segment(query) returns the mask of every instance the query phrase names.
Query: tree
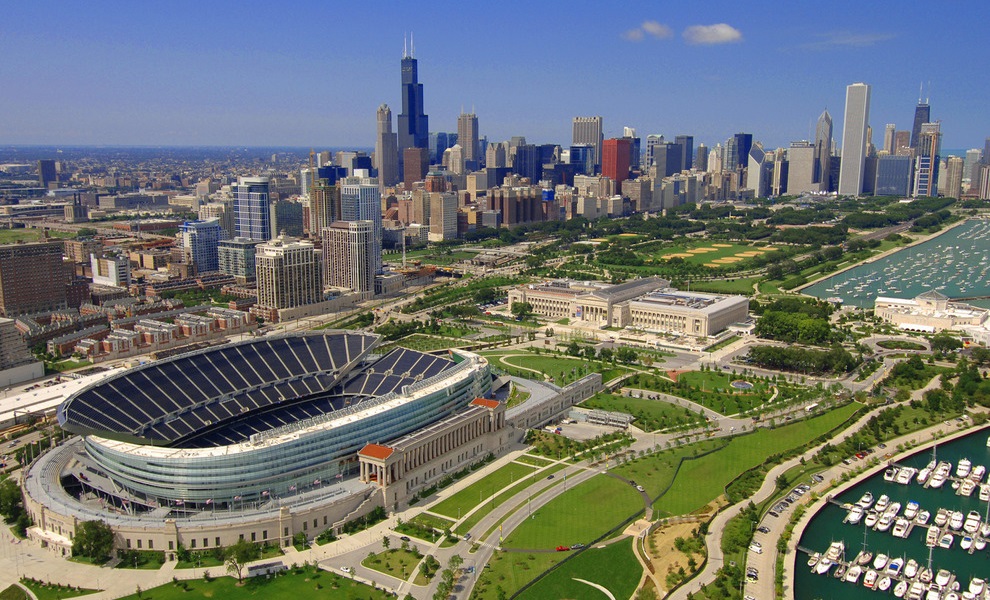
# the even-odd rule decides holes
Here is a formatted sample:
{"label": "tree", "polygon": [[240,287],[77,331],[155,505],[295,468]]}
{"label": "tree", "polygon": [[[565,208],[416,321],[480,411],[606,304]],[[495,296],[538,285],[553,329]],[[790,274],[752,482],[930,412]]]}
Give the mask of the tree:
{"label": "tree", "polygon": [[533,313],[533,307],[531,303],[527,302],[513,302],[510,308],[510,312],[520,320]]}
{"label": "tree", "polygon": [[387,551],[390,547],[390,540],[388,536],[383,534],[382,543],[383,548]]}
{"label": "tree", "polygon": [[0,516],[9,523],[13,523],[20,515],[23,510],[21,489],[13,478],[7,478],[0,485]]}
{"label": "tree", "polygon": [[73,542],[72,551],[73,555],[86,557],[97,561],[101,561],[109,557],[113,548],[114,534],[109,525],[102,521],[86,521],[79,524]]}
{"label": "tree", "polygon": [[235,573],[239,582],[243,581],[243,576],[242,572],[245,565],[257,555],[257,549],[255,544],[243,539],[225,549],[227,572]]}
{"label": "tree", "polygon": [[464,561],[462,557],[458,554],[454,554],[456,555],[451,556],[448,562],[449,569],[456,570],[462,566]]}

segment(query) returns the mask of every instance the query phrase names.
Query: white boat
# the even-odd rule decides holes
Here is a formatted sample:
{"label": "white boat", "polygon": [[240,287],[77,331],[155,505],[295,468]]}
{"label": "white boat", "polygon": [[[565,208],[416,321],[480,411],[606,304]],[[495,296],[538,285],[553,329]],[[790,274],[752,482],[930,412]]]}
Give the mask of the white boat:
{"label": "white boat", "polygon": [[864,577],[863,584],[866,587],[872,589],[875,587],[877,580],[879,576],[877,572],[872,569],[868,569]]}
{"label": "white boat", "polygon": [[948,570],[944,569],[939,569],[935,576],[934,581],[937,585],[941,587],[945,587],[949,582],[951,578],[951,574]]}
{"label": "white boat", "polygon": [[894,521],[895,517],[892,513],[884,513],[879,519],[876,525],[876,530],[883,532],[888,531],[891,527]]}
{"label": "white boat", "polygon": [[927,524],[931,516],[930,512],[926,510],[921,510],[918,515],[915,519],[915,524],[923,526]]}
{"label": "white boat", "polygon": [[928,568],[922,568],[919,574],[918,578],[921,583],[927,584],[931,582],[935,572]]}
{"label": "white boat", "polygon": [[937,525],[929,526],[926,536],[926,545],[930,547],[937,545],[940,534],[940,530]]}
{"label": "white boat", "polygon": [[873,497],[872,493],[868,491],[858,500],[856,504],[864,508],[869,508],[873,503]]}
{"label": "white boat", "polygon": [[857,583],[862,573],[863,569],[862,565],[854,565],[849,568],[846,573],[844,577],[844,581],[852,583]]}
{"label": "white boat", "polygon": [[929,478],[931,475],[933,469],[926,467],[919,471],[916,477],[916,482],[923,485]]}
{"label": "white boat", "polygon": [[890,499],[886,494],[882,494],[876,502],[874,509],[879,512],[884,512],[889,505]]}
{"label": "white boat", "polygon": [[934,524],[939,527],[943,527],[947,524],[949,517],[950,512],[943,508],[939,508],[936,513]]}
{"label": "white boat", "polygon": [[889,589],[891,585],[891,578],[888,576],[883,576],[878,581],[875,589],[882,591],[885,591]]}
{"label": "white boat", "polygon": [[908,582],[902,580],[897,583],[894,588],[893,593],[897,598],[903,598],[907,592],[908,586]]}
{"label": "white boat", "polygon": [[890,504],[884,512],[886,514],[890,514],[896,516],[900,511],[902,507],[902,503],[894,501]]}
{"label": "white boat", "polygon": [[809,556],[809,558],[807,562],[807,566],[813,569],[817,565],[820,560],[822,556],[820,552],[815,552]]}
{"label": "white boat", "polygon": [[904,558],[898,557],[891,560],[886,567],[885,572],[887,574],[895,577],[899,575],[901,571],[904,564]]}
{"label": "white boat", "polygon": [[865,513],[864,507],[855,504],[849,512],[845,520],[847,523],[855,525],[859,523],[862,519]]}
{"label": "white boat", "polygon": [[883,553],[878,553],[873,562],[873,568],[878,570],[882,570],[886,566],[889,559],[887,555]]}
{"label": "white boat", "polygon": [[990,501],[990,483],[985,483],[979,485],[979,500],[983,502]]}
{"label": "white boat", "polygon": [[827,559],[828,558],[833,561],[833,562],[839,560],[843,553],[845,548],[844,542],[840,540],[841,541],[834,541],[832,542],[824,555]]}
{"label": "white boat", "polygon": [[915,501],[909,501],[906,506],[904,513],[904,517],[909,520],[913,520],[917,515],[919,511],[920,507],[919,503]]}
{"label": "white boat", "polygon": [[884,481],[889,482],[893,482],[900,471],[899,467],[890,467],[885,470],[883,477]]}
{"label": "white boat", "polygon": [[987,471],[985,465],[976,465],[969,476],[969,479],[973,480],[978,483],[981,482]]}
{"label": "white boat", "polygon": [[954,537],[951,533],[946,533],[939,539],[938,546],[945,549],[951,548],[954,541]]}
{"label": "white boat", "polygon": [[976,533],[980,528],[981,524],[981,515],[975,511],[970,511],[967,516],[963,526],[963,530],[971,534]]}
{"label": "white boat", "polygon": [[987,447],[990,448],[990,436],[988,436],[986,444]]}
{"label": "white boat", "polygon": [[901,469],[897,474],[895,478],[895,482],[902,485],[908,485],[914,477],[918,470],[910,467],[906,467]]}
{"label": "white boat", "polygon": [[977,596],[981,595],[986,588],[986,582],[982,578],[974,577],[970,582],[968,587],[968,591]]}
{"label": "white boat", "polygon": [[982,537],[977,537],[974,542],[974,546],[976,550],[984,550],[988,542]]}
{"label": "white boat", "polygon": [[957,465],[956,471],[955,473],[957,478],[965,478],[970,474],[972,466],[972,462],[967,458],[962,458]]}
{"label": "white boat", "polygon": [[922,596],[925,591],[925,586],[920,582],[913,582],[909,587],[906,596],[907,600],[921,600]]}
{"label": "white boat", "polygon": [[859,552],[856,556],[853,562],[858,565],[866,565],[871,561],[873,557],[873,553],[868,551],[864,549]]}
{"label": "white boat", "polygon": [[961,548],[968,551],[973,545],[974,540],[971,536],[967,535],[962,538],[960,545]]}
{"label": "white boat", "polygon": [[988,522],[981,525],[980,531],[980,535],[983,537],[990,537],[990,522]]}
{"label": "white boat", "polygon": [[862,522],[868,527],[875,527],[879,519],[880,521],[880,513],[871,510],[870,512],[866,513],[866,518]]}
{"label": "white boat", "polygon": [[844,577],[847,567],[845,564],[839,563],[839,564],[835,571],[833,575],[835,578],[840,580]]}
{"label": "white boat", "polygon": [[820,575],[826,574],[829,570],[834,564],[828,557],[823,557],[818,563],[815,568],[815,572]]}
{"label": "white boat", "polygon": [[976,489],[977,483],[971,479],[967,478],[961,483],[957,493],[960,495],[968,497],[971,496],[975,489]]}
{"label": "white boat", "polygon": [[918,572],[919,564],[913,559],[909,559],[906,564],[903,570],[903,574],[905,578],[912,579],[917,576]]}
{"label": "white boat", "polygon": [[930,585],[924,597],[927,600],[942,600],[941,595],[941,589],[936,585]]}
{"label": "white boat", "polygon": [[953,511],[951,514],[949,521],[949,527],[955,530],[961,529],[964,523],[964,516],[962,512],[958,511]]}
{"label": "white boat", "polygon": [[906,538],[908,534],[907,533],[911,523],[910,521],[902,517],[896,519],[892,532],[895,537]]}

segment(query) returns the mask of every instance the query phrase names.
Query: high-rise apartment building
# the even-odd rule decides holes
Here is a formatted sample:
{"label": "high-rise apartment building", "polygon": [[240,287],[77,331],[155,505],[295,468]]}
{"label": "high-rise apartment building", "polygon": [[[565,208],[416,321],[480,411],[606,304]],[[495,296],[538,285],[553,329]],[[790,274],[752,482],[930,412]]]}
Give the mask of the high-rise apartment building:
{"label": "high-rise apartment building", "polygon": [[457,225],[458,205],[457,194],[450,192],[430,193],[430,229],[427,238],[432,242],[440,242],[453,240],[457,238],[458,229]]}
{"label": "high-rise apartment building", "polygon": [[0,316],[13,317],[33,313],[60,310],[67,308],[66,290],[70,277],[70,271],[63,265],[63,247],[61,243],[53,242],[39,242],[0,246]]}
{"label": "high-rise apartment building", "polygon": [[398,149],[400,156],[404,157],[404,151],[408,148],[427,148],[429,137],[428,115],[424,114],[423,85],[418,80],[418,61],[414,57],[414,48],[408,53],[404,47],[404,53],[401,62],[401,76],[402,110],[398,117]]}
{"label": "high-rise apartment building", "polygon": [[429,150],[426,148],[418,148],[413,147],[407,148],[403,151],[403,182],[406,189],[410,191],[416,182],[423,180],[428,172],[429,166]]}
{"label": "high-rise apartment building", "polygon": [[375,224],[367,219],[357,221],[337,221],[322,230],[323,249],[325,260],[324,283],[326,287],[353,291],[368,297],[374,295],[375,271],[372,261],[376,241],[374,233]]}
{"label": "high-rise apartment building", "polygon": [[697,147],[691,167],[700,172],[704,172],[708,170],[709,148],[703,143]]}
{"label": "high-rise apartment building", "polygon": [[621,186],[622,182],[628,179],[631,162],[631,144],[630,140],[623,138],[614,139],[614,137],[603,141],[602,172],[603,175],[612,179],[616,184],[616,189],[621,192]]}
{"label": "high-rise apartment building", "polygon": [[820,191],[834,191],[830,184],[830,168],[832,151],[833,121],[828,111],[824,110],[818,119],[817,123],[814,143],[816,160],[813,182],[820,184]]}
{"label": "high-rise apartment building", "polygon": [[375,150],[375,166],[378,171],[379,184],[384,187],[393,186],[399,182],[399,160],[397,136],[392,127],[392,114],[388,104],[381,104],[377,111],[377,132]]}
{"label": "high-rise apartment building", "polygon": [[320,267],[313,243],[280,236],[270,241],[257,245],[255,258],[258,295],[257,307],[260,312],[271,315],[280,310],[293,308],[321,302],[323,298]]}
{"label": "high-rise apartment building", "polygon": [[478,165],[476,163],[479,158],[479,132],[478,119],[477,115],[473,113],[461,113],[458,118],[458,143],[461,147],[464,160],[472,169],[476,169]]}
{"label": "high-rise apartment building", "polygon": [[179,229],[179,240],[189,262],[195,265],[197,273],[215,272],[219,270],[218,255],[218,245],[221,239],[221,229],[219,220],[204,220],[188,221],[182,224]]}
{"label": "high-rise apartment building", "polygon": [[949,156],[946,162],[946,181],[944,193],[946,197],[959,199],[962,194],[962,184],[965,160],[961,157],[955,156]]}
{"label": "high-rise apartment building", "polygon": [[913,152],[910,143],[911,132],[906,130],[899,130],[895,132],[894,147],[895,149],[894,154],[901,156],[913,156]]}
{"label": "high-rise apartment building", "polygon": [[576,117],[573,119],[572,140],[572,145],[589,144],[593,146],[595,151],[594,160],[594,165],[600,165],[602,157],[603,131],[603,119],[600,115],[591,117]]}
{"label": "high-rise apartment building", "polygon": [[982,161],[982,151],[978,148],[967,150],[964,163],[963,172],[964,189],[968,191],[979,187],[979,168]]}
{"label": "high-rise apartment building", "polygon": [[241,283],[254,280],[256,271],[256,247],[262,242],[246,238],[239,237],[229,240],[221,240],[218,244],[218,266],[220,272],[234,277]]}
{"label": "high-rise apartment building", "polygon": [[235,235],[261,241],[271,239],[271,201],[268,177],[240,177],[237,184],[233,186]]}
{"label": "high-rise apartment building", "polygon": [[788,172],[786,182],[786,188],[789,194],[799,195],[798,194],[821,191],[821,184],[815,181],[815,175],[819,167],[817,159],[817,147],[809,141],[797,141],[791,143],[787,151],[788,165]]}
{"label": "high-rise apartment building", "polygon": [[307,198],[316,178],[316,169],[302,168],[300,171],[300,177],[299,181],[300,185],[300,195]]}
{"label": "high-rise apartment building", "polygon": [[914,185],[913,193],[914,197],[922,197],[935,196],[937,192],[938,171],[941,147],[941,140],[940,123],[923,123],[920,129],[917,145],[914,149],[916,156],[915,162]]}
{"label": "high-rise apartment building", "polygon": [[232,201],[228,199],[223,201],[211,202],[201,205],[198,214],[199,220],[208,220],[215,219],[220,223],[221,231],[221,239],[232,239],[236,234],[234,214]]}
{"label": "high-rise apartment building", "polygon": [[272,237],[283,234],[292,237],[302,237],[304,234],[304,225],[303,204],[295,200],[284,199],[276,202],[272,205]]}
{"label": "high-rise apartment building", "polygon": [[373,235],[375,242],[371,259],[372,273],[376,274],[382,272],[382,260],[381,256],[382,240],[382,222],[381,195],[379,187],[375,185],[362,183],[360,184],[347,184],[341,185],[341,210],[339,220],[344,221],[370,221],[373,225]]}
{"label": "high-rise apartment building", "polygon": [[838,192],[840,195],[857,196],[862,195],[864,176],[871,87],[864,83],[855,83],[847,86],[843,131],[842,158],[840,168]]}
{"label": "high-rise apartment building", "polygon": [[913,128],[911,133],[910,146],[912,149],[916,150],[920,142],[920,137],[923,124],[931,122],[930,114],[931,116],[930,106],[927,100],[923,101],[920,97],[914,115]]}
{"label": "high-rise apartment building", "polygon": [[309,221],[309,237],[319,239],[321,230],[340,218],[341,209],[340,189],[338,185],[329,183],[328,179],[319,179],[310,192]]}

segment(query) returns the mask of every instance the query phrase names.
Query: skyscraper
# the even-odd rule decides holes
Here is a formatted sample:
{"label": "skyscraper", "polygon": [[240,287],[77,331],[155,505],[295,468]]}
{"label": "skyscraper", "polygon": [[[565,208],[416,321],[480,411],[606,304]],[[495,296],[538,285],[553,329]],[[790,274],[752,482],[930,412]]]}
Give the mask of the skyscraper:
{"label": "skyscraper", "polygon": [[381,194],[377,185],[365,184],[345,184],[341,186],[341,206],[340,221],[370,221],[373,225],[374,249],[370,262],[373,274],[381,272],[382,268],[381,250],[382,246],[382,223]]}
{"label": "skyscraper", "polygon": [[415,182],[423,180],[428,172],[429,166],[429,150],[426,148],[419,148],[414,147],[403,150],[403,180],[406,190],[411,190]]}
{"label": "skyscraper", "polygon": [[603,129],[603,119],[600,115],[591,117],[575,117],[573,120],[572,141],[572,145],[589,144],[595,148],[594,165],[600,165],[602,157]]}
{"label": "skyscraper", "polygon": [[862,194],[865,163],[871,87],[864,83],[855,83],[847,86],[843,131],[842,158],[840,169],[838,192],[841,195],[858,196]]}
{"label": "skyscraper", "polygon": [[885,130],[883,150],[892,156],[896,151],[895,145],[896,125],[894,124],[887,124]]}
{"label": "skyscraper", "polygon": [[319,179],[310,191],[309,224],[309,238],[320,238],[322,228],[329,226],[333,222],[339,220],[341,211],[340,204],[340,189],[338,185],[329,183],[328,179]]}
{"label": "skyscraper", "polygon": [[418,61],[414,57],[414,46],[408,53],[404,46],[401,70],[402,111],[398,117],[398,146],[400,157],[406,148],[427,148],[429,135],[428,116],[424,113],[423,90],[423,85],[418,82]]}
{"label": "skyscraper", "polygon": [[374,254],[375,239],[373,222],[364,220],[350,222],[340,221],[331,224],[322,230],[322,237],[325,262],[324,281],[326,286],[350,290],[370,297],[374,292],[375,271],[371,260]]}
{"label": "skyscraper", "polygon": [[378,171],[378,178],[381,186],[385,187],[396,185],[399,181],[399,159],[396,133],[392,131],[392,118],[391,111],[387,104],[381,104],[377,111],[377,132],[375,150],[375,166]]}
{"label": "skyscraper", "polygon": [[72,272],[63,265],[63,243],[40,243],[13,244],[0,246],[0,316],[11,317],[38,312],[61,310],[67,307],[67,286]]}
{"label": "skyscraper", "polygon": [[916,155],[914,185],[914,197],[920,197],[935,196],[938,177],[938,168],[940,159],[941,141],[940,123],[923,123],[920,129],[918,144],[915,149]]}
{"label": "skyscraper", "polygon": [[271,239],[271,207],[269,185],[269,179],[265,177],[240,177],[237,184],[233,186],[234,198],[234,216],[236,236],[263,241]]}
{"label": "skyscraper", "polygon": [[219,242],[217,250],[219,272],[233,276],[241,283],[254,279],[256,271],[256,248],[261,242],[244,238],[235,238],[231,240],[223,240]]}
{"label": "skyscraper", "polygon": [[472,170],[476,169],[478,165],[471,161],[478,161],[479,157],[478,150],[479,142],[478,144],[479,131],[477,114],[472,113],[461,113],[458,118],[458,143],[462,149],[462,155],[465,162]]}
{"label": "skyscraper", "polygon": [[612,179],[616,184],[616,190],[621,192],[621,184],[628,178],[631,162],[631,143],[629,139],[623,138],[605,140],[603,144],[602,171],[603,175]]}
{"label": "skyscraper", "polygon": [[696,150],[692,165],[691,166],[699,172],[706,172],[708,168],[709,149],[704,143],[700,144]]}
{"label": "skyscraper", "polygon": [[218,219],[202,220],[188,221],[182,224],[179,229],[179,237],[187,260],[195,266],[197,273],[215,272],[219,270],[218,255],[218,245],[221,239],[221,226]]}
{"label": "skyscraper", "polygon": [[313,243],[280,236],[274,240],[257,245],[255,254],[258,297],[257,305],[251,309],[271,318],[277,319],[278,311],[322,302],[321,274]]}
{"label": "skyscraper", "polygon": [[946,175],[947,179],[945,187],[944,196],[951,198],[960,198],[962,193],[962,184],[964,168],[964,158],[956,156],[949,156],[946,162]]}
{"label": "skyscraper", "polygon": [[49,187],[49,183],[57,181],[56,161],[49,159],[38,160],[38,170],[39,186],[46,189]]}
{"label": "skyscraper", "polygon": [[878,196],[907,196],[910,190],[912,175],[912,165],[913,159],[909,156],[888,155],[879,157],[877,163],[876,176],[874,190],[874,194]]}
{"label": "skyscraper", "polygon": [[812,182],[820,184],[820,191],[831,191],[829,174],[832,150],[833,122],[827,108],[818,118],[814,143],[816,163]]}
{"label": "skyscraper", "polygon": [[911,134],[910,147],[913,149],[917,149],[920,139],[922,125],[931,121],[930,116],[930,106],[927,100],[923,101],[920,97],[915,111],[913,127]]}
{"label": "skyscraper", "polygon": [[694,151],[693,144],[693,136],[687,135],[677,135],[673,143],[681,145],[681,150],[682,152],[680,170],[687,170],[692,168],[693,156]]}
{"label": "skyscraper", "polygon": [[787,152],[787,156],[789,164],[786,182],[786,188],[789,194],[798,194],[821,191],[821,184],[815,181],[815,175],[820,167],[817,160],[817,149],[812,143],[805,141],[791,142]]}

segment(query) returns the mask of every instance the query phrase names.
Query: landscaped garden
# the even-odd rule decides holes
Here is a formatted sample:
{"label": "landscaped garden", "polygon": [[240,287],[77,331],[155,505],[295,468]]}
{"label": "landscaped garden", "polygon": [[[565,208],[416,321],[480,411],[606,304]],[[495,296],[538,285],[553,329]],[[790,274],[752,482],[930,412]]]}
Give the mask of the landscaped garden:
{"label": "landscaped garden", "polygon": [[694,371],[677,374],[677,381],[673,381],[653,375],[645,374],[635,374],[624,382],[625,387],[659,392],[687,399],[724,415],[732,415],[748,411],[769,401],[773,394],[770,383],[758,377],[745,377],[729,373],[714,371]]}
{"label": "landscaped garden", "polygon": [[581,407],[626,413],[635,417],[633,424],[645,431],[655,431],[704,423],[704,418],[690,409],[659,400],[626,396],[611,393],[601,392],[581,403]]}
{"label": "landscaped garden", "polygon": [[533,473],[534,469],[532,466],[511,462],[502,467],[431,507],[429,511],[453,518],[459,519],[485,499],[491,499],[495,493],[517,481],[521,480]]}
{"label": "landscaped garden", "polygon": [[635,591],[643,570],[634,556],[631,540],[625,539],[607,545],[603,548],[589,548],[558,567],[537,583],[523,592],[519,597],[525,599],[539,600],[546,598],[601,598],[603,593],[578,579],[604,586],[617,598],[629,599]]}

